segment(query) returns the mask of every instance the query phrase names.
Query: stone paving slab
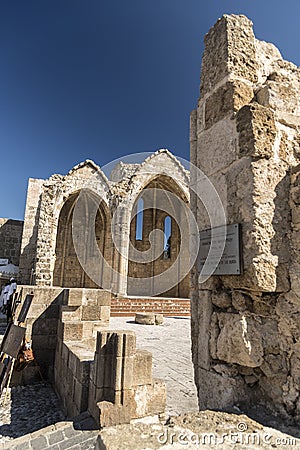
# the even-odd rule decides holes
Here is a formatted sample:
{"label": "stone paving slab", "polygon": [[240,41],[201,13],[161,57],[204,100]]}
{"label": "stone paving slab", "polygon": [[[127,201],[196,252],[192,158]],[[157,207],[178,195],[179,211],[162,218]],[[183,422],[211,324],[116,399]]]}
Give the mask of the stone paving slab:
{"label": "stone paving slab", "polygon": [[193,379],[193,367],[191,353],[190,318],[185,317],[165,318],[163,325],[146,325],[136,324],[132,317],[111,317],[109,329],[117,329],[130,330],[136,332],[137,342],[137,348],[147,350],[151,352],[153,356],[153,377],[165,380],[167,387],[167,396],[166,415],[176,415],[188,412],[198,411],[198,404],[196,388]]}

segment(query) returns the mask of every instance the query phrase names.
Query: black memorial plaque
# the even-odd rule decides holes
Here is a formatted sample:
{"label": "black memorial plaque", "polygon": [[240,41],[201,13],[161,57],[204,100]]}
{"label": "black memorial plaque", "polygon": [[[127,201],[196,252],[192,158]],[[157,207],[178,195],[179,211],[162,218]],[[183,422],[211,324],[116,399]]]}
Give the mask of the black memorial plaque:
{"label": "black memorial plaque", "polygon": [[239,275],[242,273],[241,256],[241,228],[240,224],[234,224],[230,225],[218,227],[213,229],[205,230],[200,232],[199,269],[200,274],[205,276],[210,275]]}

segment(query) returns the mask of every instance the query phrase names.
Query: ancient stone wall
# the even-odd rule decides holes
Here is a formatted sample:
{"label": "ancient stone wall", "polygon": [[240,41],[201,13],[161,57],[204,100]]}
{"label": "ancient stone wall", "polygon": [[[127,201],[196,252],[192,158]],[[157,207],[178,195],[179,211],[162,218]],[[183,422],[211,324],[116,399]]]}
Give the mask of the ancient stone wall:
{"label": "ancient stone wall", "polygon": [[99,427],[114,425],[121,423],[129,423],[131,419],[163,413],[166,400],[166,388],[164,382],[152,379],[152,353],[136,349],[136,338],[134,333],[129,331],[107,331],[110,313],[110,292],[98,289],[65,289],[63,304],[59,306],[59,315],[54,370],[54,377],[55,387],[68,417],[74,417],[87,410],[91,413]]}
{"label": "ancient stone wall", "polygon": [[[164,149],[156,152],[140,164],[127,164],[119,163],[112,171],[110,181],[96,164],[89,160],[74,167],[66,176],[54,175],[47,180],[29,180],[20,266],[20,283],[42,286],[83,287],[101,287],[123,295],[127,293],[138,295],[152,295],[153,288],[152,283],[153,275],[163,272],[174,264],[180,248],[180,234],[173,219],[171,259],[163,259],[163,241],[156,242],[154,246],[161,247],[159,257],[148,264],[146,259],[149,246],[149,236],[155,228],[161,228],[165,215],[158,204],[151,213],[149,209],[144,212],[144,230],[142,242],[135,239],[135,205],[147,187],[156,185],[180,197],[184,203],[189,204],[189,174],[171,153]],[[159,294],[187,297],[189,288],[189,275],[185,269],[189,264],[188,253],[183,257],[174,272],[172,289],[161,289]],[[98,207],[94,223],[90,222],[92,215],[84,203],[82,191],[91,196],[87,202],[96,203]],[[130,248],[139,250],[142,256],[139,262],[130,262],[132,254]],[[148,278],[149,282],[136,285],[136,280],[141,275]],[[75,248],[73,223],[77,225],[75,236],[82,232]],[[82,251],[82,256],[78,259],[78,245]],[[80,201],[83,208],[78,217],[78,212]]]}
{"label": "ancient stone wall", "polygon": [[[251,21],[243,16],[222,16],[206,36],[201,77],[201,93],[197,109],[191,113],[191,162],[205,173],[213,183],[224,205],[227,223],[240,223],[242,228],[243,274],[238,276],[212,276],[204,283],[199,283],[197,267],[193,268],[191,298],[193,359],[200,408],[228,408],[238,404],[245,409],[259,403],[279,411],[282,416],[296,418],[300,416],[300,340],[300,320],[298,228],[298,183],[300,107],[300,72],[294,64],[283,60],[278,50],[271,44],[257,40],[253,33]],[[210,220],[201,201],[193,194],[191,198],[191,206],[201,230],[210,228]]]}
{"label": "ancient stone wall", "polygon": [[17,308],[16,319],[18,316],[21,308],[27,295],[33,295],[32,303],[29,309],[25,323],[26,329],[26,338],[31,341],[34,354],[37,362],[41,369],[43,375],[48,378],[54,379],[55,354],[61,347],[61,341],[85,340],[95,342],[96,332],[109,324],[110,310],[110,293],[106,291],[98,289],[87,289],[83,288],[67,289],[58,287],[36,286],[32,286],[20,285],[17,291],[22,303]]}
{"label": "ancient stone wall", "polygon": [[164,381],[152,378],[152,354],[148,351],[136,349],[136,337],[134,332],[128,331],[117,331],[109,330],[98,332],[95,356],[93,369],[90,374],[88,409],[100,428],[125,423],[130,423],[131,420],[149,416],[153,416],[164,413],[166,401],[166,387]]}
{"label": "ancient stone wall", "polygon": [[23,228],[23,221],[3,218],[0,218],[0,258],[7,259],[10,261],[8,262],[18,266],[19,264],[21,243]]}

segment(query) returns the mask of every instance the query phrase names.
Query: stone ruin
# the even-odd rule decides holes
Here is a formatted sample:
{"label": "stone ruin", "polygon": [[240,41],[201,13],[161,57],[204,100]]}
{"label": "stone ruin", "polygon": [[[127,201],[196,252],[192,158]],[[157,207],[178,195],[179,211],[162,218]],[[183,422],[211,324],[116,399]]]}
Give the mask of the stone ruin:
{"label": "stone ruin", "polygon": [[26,320],[26,337],[31,340],[35,357],[40,367],[29,366],[24,372],[15,373],[13,383],[31,382],[39,378],[40,374],[53,382],[56,391],[59,396],[65,415],[73,419],[87,410],[100,428],[112,425],[127,423],[134,419],[161,414],[165,411],[166,397],[166,387],[164,381],[152,378],[152,353],[136,349],[136,340],[135,333],[128,331],[114,331],[109,328],[111,294],[107,291],[101,289],[45,287],[27,286],[23,285],[19,290],[23,300],[29,294],[33,294],[33,301]]}
{"label": "stone ruin", "polygon": [[[222,200],[228,224],[242,224],[243,271],[241,275],[211,276],[205,283],[200,283],[198,264],[193,268],[191,277],[192,353],[200,409],[228,409],[238,405],[246,411],[254,405],[261,404],[285,418],[300,419],[300,238],[300,130],[300,72],[294,64],[283,60],[278,50],[271,44],[257,40],[253,33],[251,21],[244,16],[224,15],[206,35],[201,78],[201,91],[197,109],[191,113],[191,162],[209,177]],[[137,350],[133,333],[108,330],[112,294],[104,289],[95,289],[95,283],[85,274],[76,258],[70,237],[72,211],[79,192],[88,177],[95,173],[101,189],[102,201],[100,206],[98,238],[109,262],[120,270],[120,278],[109,278],[104,271],[101,275],[103,287],[117,294],[139,294],[134,283],[130,285],[126,281],[129,275],[138,278],[141,270],[138,264],[130,264],[130,245],[137,225],[132,216],[141,192],[147,186],[157,186],[180,195],[184,202],[189,203],[189,175],[168,151],[160,150],[140,165],[120,165],[113,171],[111,181],[91,160],[78,165],[65,176],[55,175],[48,180],[30,180],[28,192],[21,252],[20,267],[23,294],[34,292],[34,300],[27,322],[27,330],[37,357],[54,381],[67,413],[73,416],[87,409],[100,426],[129,422],[133,418],[163,412],[165,402],[165,385],[160,381],[152,378],[150,353]],[[191,208],[201,231],[210,228],[210,219],[201,201],[191,192]],[[110,231],[111,216],[118,204],[124,213],[113,232],[123,252],[119,253],[113,248]],[[156,227],[163,229],[164,214],[151,212],[144,222],[148,233]],[[163,295],[186,296],[190,284],[187,277],[174,284],[174,290]],[[150,279],[157,271],[155,263],[146,267]],[[141,241],[137,248],[142,251],[148,250]],[[169,265],[172,259],[159,263]]]}
{"label": "stone ruin", "polygon": [[[180,276],[183,267],[189,263],[188,252],[178,259],[180,247],[180,231],[175,219],[170,214],[172,243],[168,257],[162,252],[164,243],[161,239],[153,244],[160,249],[160,256],[148,262],[130,260],[133,249],[146,253],[150,246],[148,236],[155,228],[164,233],[165,220],[168,214],[155,197],[153,205],[147,190],[159,189],[166,192],[167,202],[172,203],[170,194],[177,194],[187,206],[189,202],[189,173],[168,150],[159,150],[140,164],[129,164],[119,163],[112,171],[109,179],[95,163],[89,160],[74,167],[66,176],[54,175],[47,180],[29,179],[21,248],[19,258],[20,262],[19,285],[18,291],[23,303],[27,295],[34,295],[26,321],[26,338],[32,341],[32,346],[38,366],[30,366],[23,372],[14,374],[13,382],[17,384],[28,383],[41,375],[53,382],[68,417],[74,417],[88,410],[99,427],[128,422],[132,419],[164,413],[166,398],[165,382],[152,378],[152,353],[136,349],[135,335],[131,332],[109,330],[112,297],[117,304],[120,295],[123,300],[128,294],[140,296],[152,294],[154,276],[174,265],[175,260],[180,259],[180,268],[172,282],[172,289],[159,291],[162,297],[189,297],[189,275]],[[77,255],[73,240],[72,228],[75,206],[82,190],[88,190],[98,200],[94,226],[90,228],[85,220],[88,214],[79,217],[89,234],[83,242],[88,249],[95,233],[97,246],[104,257],[105,262],[116,271],[107,270],[105,264],[99,266],[99,278],[93,279],[83,266]],[[137,224],[136,213],[138,201],[144,199],[143,224],[143,236],[139,240],[136,234]],[[140,277],[143,272],[150,282],[142,286],[134,281]],[[93,252],[89,252],[88,257],[90,265],[96,265]],[[118,220],[113,222],[115,208],[119,208]],[[162,299],[158,299],[158,309],[163,305]],[[128,301],[137,302],[132,296]],[[17,243],[20,249],[20,237]]]}
{"label": "stone ruin", "polygon": [[[193,270],[191,294],[193,359],[200,409],[224,409],[239,405],[246,411],[259,403],[284,417],[299,420],[300,416],[300,186],[300,70],[293,64],[284,60],[275,46],[256,39],[253,33],[252,24],[245,16],[224,15],[206,35],[202,66],[200,96],[197,108],[191,114],[190,140],[191,146],[191,162],[205,173],[213,183],[223,203],[228,224],[240,223],[242,227],[242,248],[244,269],[242,275],[213,276],[201,285],[198,280],[199,271],[196,265]],[[202,203],[191,194],[191,207],[201,230],[210,228],[210,221]]]}
{"label": "stone ruin", "polygon": [[[150,243],[148,237],[154,229],[164,232],[165,220],[170,216],[154,198],[149,198],[156,189],[178,196],[185,204],[189,205],[189,173],[182,165],[168,150],[162,149],[149,156],[140,164],[125,164],[120,162],[112,169],[109,180],[99,166],[88,160],[74,167],[66,176],[54,175],[47,180],[37,179],[29,179],[21,250],[19,283],[46,286],[103,288],[119,295],[152,296],[157,290],[162,297],[189,297],[189,274],[184,269],[190,265],[188,252],[180,257],[180,265],[172,280],[172,287],[165,290],[160,286],[153,285],[154,276],[165,271],[175,263],[180,250],[180,231],[175,219],[171,217],[172,243],[169,258],[153,258],[148,262],[132,257],[135,251],[146,254],[150,247],[163,247],[164,243],[160,240]],[[82,262],[78,258],[72,236],[72,223],[76,203],[82,191],[88,191],[91,198],[99,202],[94,227],[83,224],[90,234],[85,237],[85,244],[90,245],[95,234],[97,245],[108,267],[103,262],[98,275],[91,278],[82,267]],[[137,207],[140,199],[144,200],[143,223],[143,238],[137,238]],[[87,265],[98,264],[93,248],[88,257]],[[138,283],[140,277],[148,278],[149,282]],[[166,198],[168,202],[172,205],[172,200]],[[80,218],[83,223],[84,213]]]}

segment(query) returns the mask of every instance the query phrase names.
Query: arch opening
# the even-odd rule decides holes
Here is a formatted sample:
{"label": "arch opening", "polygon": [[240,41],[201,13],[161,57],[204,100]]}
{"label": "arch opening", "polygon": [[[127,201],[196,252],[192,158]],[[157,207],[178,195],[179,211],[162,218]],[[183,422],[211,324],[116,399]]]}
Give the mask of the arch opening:
{"label": "arch opening", "polygon": [[[58,222],[55,253],[56,257],[53,275],[53,286],[70,287],[101,288],[104,276],[103,271],[103,267],[99,268],[100,272],[99,285],[91,279],[84,270],[79,261],[74,246],[72,231],[73,216],[74,210],[79,193],[73,193],[66,201],[61,209]],[[100,202],[95,218],[95,228],[89,229],[88,222],[88,217],[89,213],[88,202],[86,202],[86,207],[78,225],[84,233],[85,258],[99,260],[95,254],[95,249],[92,243],[95,238],[98,248],[106,259],[110,259],[111,240],[108,231],[110,224],[109,216],[106,209],[104,202]],[[94,198],[94,201],[99,204],[99,199]]]}
{"label": "arch opening", "polygon": [[[175,219],[176,215],[176,206],[168,193],[174,194],[187,204],[188,202],[182,189],[175,183],[173,179],[165,175],[159,175],[146,184],[141,191],[132,209],[132,218],[130,226],[130,245],[128,261],[128,272],[127,295],[152,296],[159,288],[155,280],[155,276],[163,273],[167,270],[176,262],[179,254],[179,260],[177,272],[172,281],[173,287],[156,295],[163,297],[177,297],[188,298],[189,294],[189,273],[182,280],[180,275],[185,265],[189,262],[186,260],[182,260],[180,256],[181,242],[181,234],[178,224]],[[144,261],[137,260],[133,257],[135,250],[148,254]],[[141,278],[149,278],[153,279],[153,287],[149,289],[149,283],[145,283],[145,288],[139,280]],[[156,196],[155,189],[165,192],[163,204],[161,204],[160,196]],[[149,258],[149,252],[153,251],[154,259]],[[154,230],[159,232],[157,234],[150,236]],[[165,204],[168,204],[167,210],[172,212],[166,212]],[[143,200],[143,210],[140,209],[142,204],[141,200]],[[142,221],[142,235],[141,232],[141,219]],[[142,219],[138,216],[142,213]]]}

